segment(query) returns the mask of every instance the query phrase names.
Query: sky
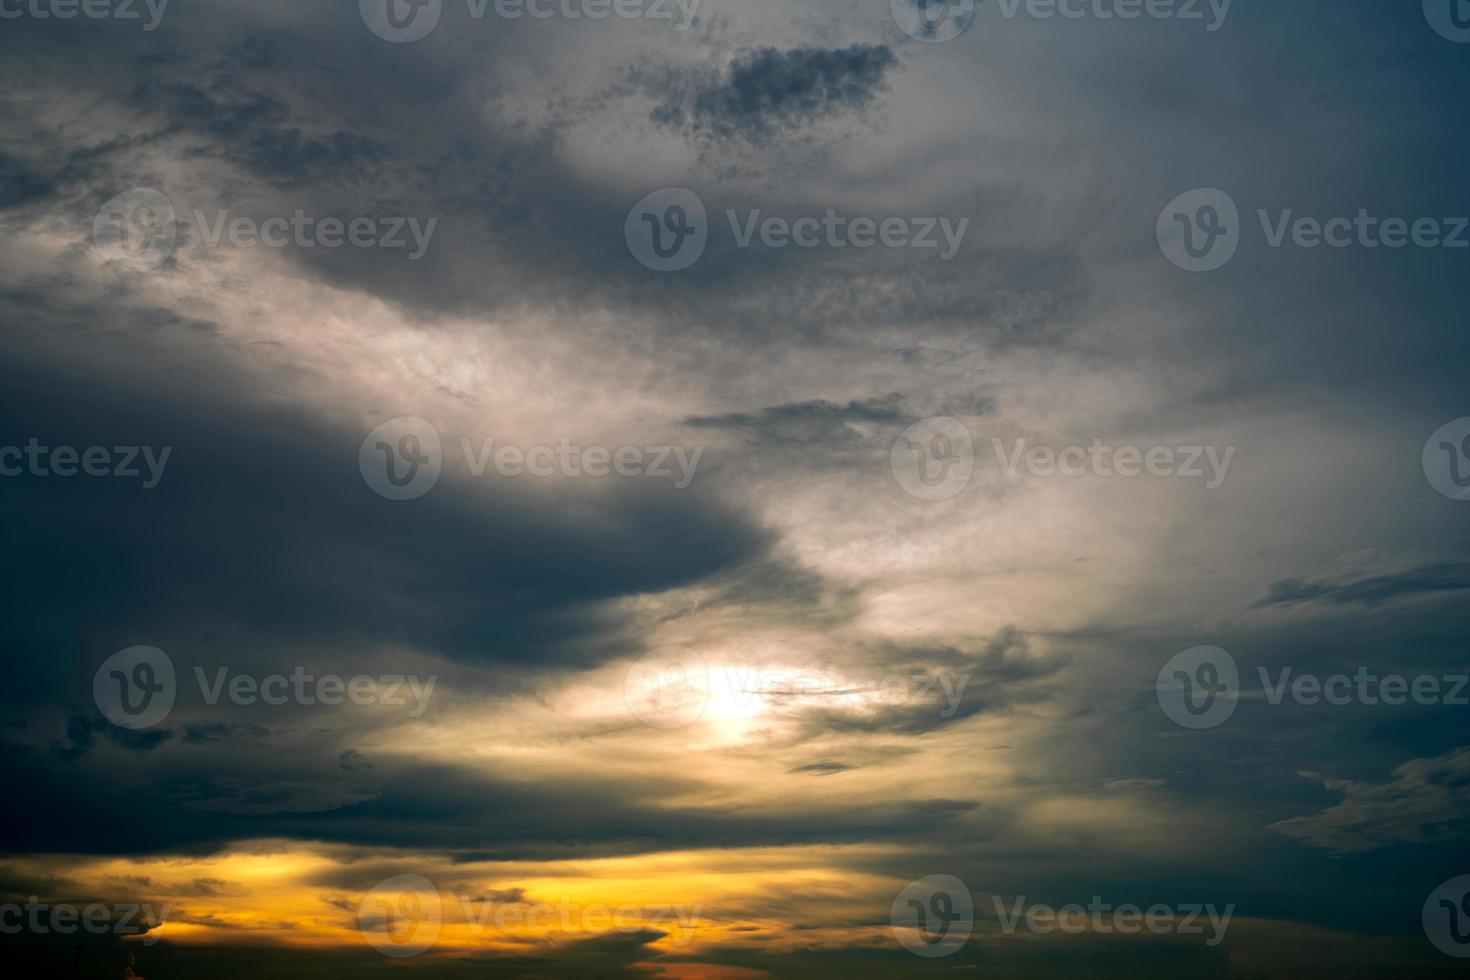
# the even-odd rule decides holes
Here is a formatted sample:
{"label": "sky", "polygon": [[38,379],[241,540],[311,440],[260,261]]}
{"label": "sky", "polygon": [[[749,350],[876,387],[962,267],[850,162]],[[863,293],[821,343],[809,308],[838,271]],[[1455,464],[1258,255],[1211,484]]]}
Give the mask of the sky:
{"label": "sky", "polygon": [[0,726],[0,948],[28,977],[84,980],[633,977],[679,980],[907,977],[1459,977],[1470,954],[1470,416],[1465,288],[1470,224],[1461,95],[1470,79],[1470,4],[1172,0],[329,0],[0,0],[0,541],[8,592]]}

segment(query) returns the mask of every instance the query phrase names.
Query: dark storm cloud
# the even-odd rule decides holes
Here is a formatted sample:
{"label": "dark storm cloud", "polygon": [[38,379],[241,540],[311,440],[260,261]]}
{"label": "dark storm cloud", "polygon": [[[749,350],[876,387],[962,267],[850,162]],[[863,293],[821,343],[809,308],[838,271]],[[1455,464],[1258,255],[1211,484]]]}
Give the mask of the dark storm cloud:
{"label": "dark storm cloud", "polygon": [[86,754],[97,744],[99,735],[126,749],[136,752],[147,752],[168,741],[173,734],[168,730],[136,731],[121,728],[108,722],[95,707],[96,706],[72,706],[67,714],[66,726],[67,742],[55,746],[54,750],[59,757],[68,760],[78,758]]}
{"label": "dark storm cloud", "polygon": [[794,444],[816,444],[839,447],[855,445],[866,440],[865,436],[853,427],[852,423],[898,424],[912,418],[904,410],[901,395],[895,394],[841,404],[825,400],[815,400],[767,407],[756,413],[729,413],[712,416],[697,416],[684,419],[682,424],[696,428],[731,429],[745,434],[753,443]]}
{"label": "dark storm cloud", "polygon": [[1270,584],[1265,595],[1256,601],[1256,607],[1293,605],[1316,602],[1338,605],[1359,604],[1375,606],[1405,598],[1470,590],[1470,563],[1456,562],[1433,562],[1400,571],[1382,574],[1358,574],[1324,573],[1314,576],[1281,580]]}
{"label": "dark storm cloud", "polygon": [[[148,762],[149,794],[137,794],[135,776],[113,756],[82,769],[9,745],[0,775],[11,790],[0,803],[0,816],[9,828],[4,851],[110,854],[209,853],[241,839],[277,838],[457,854],[462,860],[557,859],[717,847],[846,844],[934,837],[980,804],[972,799],[927,798],[818,802],[793,800],[786,806],[708,808],[677,805],[678,798],[703,786],[697,780],[671,775],[526,781],[501,779],[468,768],[434,764],[379,764],[371,774],[346,774],[348,782],[331,785],[322,774],[327,769],[308,747],[247,758],[237,752],[224,776],[217,757],[177,754]],[[317,883],[350,889],[385,877],[371,862],[358,862]],[[93,815],[101,810],[117,816],[99,824]]]}
{"label": "dark storm cloud", "polygon": [[[906,951],[889,945],[845,946],[812,943],[796,949],[766,949],[757,944],[725,944],[707,953],[672,957],[673,962],[701,962],[740,968],[774,980],[810,980],[861,977],[876,980],[906,980],[913,977],[959,977],[995,975],[1060,980],[1076,977],[1154,980],[1176,980],[1182,976],[1203,977],[1223,976],[1228,967],[1224,952],[1176,943],[1142,953],[1131,945],[1125,949],[1103,937],[1075,935],[1066,944],[1029,941],[971,941],[952,954],[939,959],[921,959]],[[976,889],[976,917],[990,913],[988,896]],[[863,924],[887,927],[887,921]]]}
{"label": "dark storm cloud", "polygon": [[[213,325],[126,307],[59,306],[24,290],[6,297],[11,330],[0,398],[0,446],[171,446],[168,468],[152,491],[126,481],[20,475],[0,480],[0,508],[7,526],[0,557],[12,571],[10,637],[30,655],[17,661],[4,698],[13,736],[32,745],[7,744],[5,784],[47,786],[35,799],[6,803],[5,821],[18,835],[6,847],[37,833],[68,849],[209,847],[261,832],[319,838],[332,821],[300,823],[305,813],[329,814],[379,796],[386,778],[374,762],[328,734],[303,745],[286,718],[267,727],[228,718],[134,733],[106,723],[89,703],[91,674],[109,653],[137,642],[162,646],[188,678],[193,665],[228,665],[234,672],[279,670],[284,656],[320,669],[362,672],[381,647],[406,647],[468,662],[541,670],[596,663],[635,648],[638,638],[601,607],[618,597],[667,589],[760,561],[768,536],[728,509],[686,494],[661,495],[641,487],[593,499],[574,495],[550,507],[544,487],[532,498],[511,487],[458,487],[449,472],[429,496],[406,504],[383,500],[369,490],[356,466],[361,432],[294,408],[261,406]],[[132,340],[105,381],[80,365],[49,364],[40,354],[68,338],[103,350],[123,328]],[[386,819],[367,817],[349,834],[414,844],[428,811]],[[85,816],[92,803],[106,797],[128,813],[105,834]],[[154,778],[168,804],[140,808],[127,781]],[[453,844],[494,847],[498,833],[488,825]],[[156,753],[166,745],[196,760],[179,768]],[[612,838],[631,833],[641,819],[630,814]],[[64,725],[64,738],[47,743],[44,732]],[[282,756],[293,756],[307,768],[281,767]],[[573,793],[554,804],[574,813]],[[545,837],[575,836],[570,826]]]}
{"label": "dark storm cloud", "polygon": [[[773,465],[801,470],[830,467],[872,469],[879,457],[886,456],[899,430],[931,415],[975,417],[994,413],[996,404],[991,397],[958,384],[952,391],[919,389],[908,394],[894,393],[840,402],[822,398],[767,406],[756,411],[736,411],[687,417],[680,422],[691,429],[733,433],[741,437],[744,445],[713,460],[715,472]],[[740,596],[748,595],[749,587],[740,589]]]}
{"label": "dark storm cloud", "polygon": [[793,715],[796,726],[795,743],[827,736],[842,739],[858,735],[881,735],[916,738],[981,715],[1049,701],[1055,694],[1050,685],[1067,666],[1066,658],[1033,653],[1029,637],[1012,627],[976,647],[885,644],[854,652],[844,670],[857,679],[859,689],[879,693],[878,704],[823,704],[824,695],[843,694],[840,690],[825,692],[801,686],[789,692],[775,691],[762,694],[779,712],[787,701],[801,702],[801,709]]}
{"label": "dark storm cloud", "polygon": [[[544,66],[548,49],[511,50],[495,29],[394,47],[367,35],[350,4],[292,5],[291,21],[269,24],[247,4],[177,3],[156,36],[76,22],[6,22],[8,140],[0,206],[81,227],[111,193],[197,167],[228,203],[286,187],[285,206],[325,209],[339,194],[444,216],[443,249],[411,271],[375,255],[285,253],[298,275],[399,302],[414,320],[440,312],[593,311],[619,321],[618,350],[656,351],[696,381],[724,376],[723,355],[772,346],[824,368],[871,339],[924,388],[953,351],[1036,346],[1046,382],[1017,371],[1016,401],[1105,418],[1119,390],[1142,422],[1247,415],[1262,391],[1279,407],[1343,395],[1337,420],[1410,413],[1418,439],[1461,410],[1467,344],[1461,253],[1271,250],[1249,239],[1230,268],[1202,277],[1138,275],[1124,255],[1162,266],[1150,235],[1159,206],[1176,191],[1213,182],[1235,193],[1248,226],[1258,205],[1327,216],[1367,205],[1400,214],[1466,214],[1462,127],[1451,125],[1470,60],[1427,30],[1415,4],[1385,12],[1275,4],[1197,46],[1174,24],[979,31],[927,55],[927,65],[972,64],[975,75],[934,73],[954,89],[895,92],[894,117],[932,105],[951,114],[942,141],[921,136],[901,154],[853,142],[850,174],[880,199],[908,201],[892,174],[930,168],[941,193],[976,193],[990,236],[943,269],[892,255],[737,256],[716,243],[689,273],[664,278],[635,266],[619,238],[632,195],[570,165],[560,140],[581,121],[583,160],[599,129],[644,123],[648,107],[535,122],[537,107],[564,92],[505,92],[499,77]],[[0,485],[0,552],[11,571],[7,714],[52,718],[61,741],[4,749],[6,848],[122,852],[198,849],[257,835],[563,858],[684,846],[877,840],[911,843],[913,828],[934,832],[935,870],[963,862],[977,844],[974,800],[842,800],[843,811],[678,807],[698,782],[511,780],[431,767],[402,771],[329,732],[307,750],[273,725],[266,736],[227,722],[132,737],[75,710],[98,658],[131,641],[254,660],[284,642],[347,659],[364,646],[403,644],[477,663],[596,664],[632,642],[603,602],[696,582],[780,625],[851,624],[869,597],[854,587],[830,613],[821,576],[767,559],[765,535],[738,514],[688,501],[607,500],[580,522],[508,495],[472,496],[450,483],[411,512],[364,495],[345,424],[286,407],[260,407],[254,385],[279,396],[294,365],[247,379],[204,370],[219,399],[179,396],[201,365],[165,356],[138,386],[119,385],[122,363],[74,368],[38,355],[0,371],[5,437],[175,442],[170,478],[148,499],[57,481]],[[1293,502],[1292,519],[1329,521],[1410,549],[1414,534],[1448,557],[1407,570],[1297,575],[1314,562],[1258,515],[1286,493],[1215,498],[1229,525],[1162,572],[1171,588],[1109,606],[1109,617],[1177,615],[1192,631],[1121,627],[1083,637],[1046,729],[1007,732],[1020,782],[1063,797],[1148,791],[1149,813],[1181,813],[1139,863],[1108,850],[1141,834],[1127,824],[1095,829],[1064,902],[1104,884],[1199,899],[1203,881],[1259,915],[1410,937],[1403,953],[1358,965],[1362,975],[1433,976],[1417,917],[1424,895],[1464,859],[1463,709],[1319,711],[1247,701],[1220,730],[1186,733],[1162,719],[1151,685],[1168,652],[1217,639],[1240,657],[1245,678],[1260,664],[1464,664],[1460,505],[1433,498],[1415,515],[1408,492],[1361,499],[1345,484]],[[693,137],[766,147],[874,114],[897,73],[887,48],[764,48],[660,91],[657,118]],[[897,950],[721,949],[711,958],[782,977],[879,976],[997,966],[1027,977],[1307,974],[1274,955],[1065,937],[1065,943],[977,943],[933,966]],[[810,401],[848,379],[806,379],[792,390],[724,393],[691,424],[814,455],[886,425],[884,399]],[[60,343],[88,349],[101,338],[223,337],[224,329],[180,310],[136,309],[147,289],[112,286],[106,304],[75,301],[78,282],[61,275],[10,291],[5,336],[34,319]],[[916,771],[949,773],[929,749],[938,711],[820,712],[816,746],[782,778],[807,790],[857,784],[895,742]],[[189,948],[161,944],[135,973],[156,979],[368,976],[385,969],[374,953]],[[1263,609],[1313,608],[1322,621],[1249,629],[1220,621],[1215,569],[1233,556],[1271,552]],[[1004,559],[985,570],[1049,591],[1047,621],[1068,621],[1078,588],[1162,562],[1144,535],[1136,552],[1048,582]],[[613,975],[644,948],[588,960],[422,960],[424,976]],[[1050,695],[1047,670],[1009,656],[972,687],[954,721]],[[859,653],[864,661],[961,669],[977,655],[961,645]],[[10,959],[20,976],[70,975],[70,943],[42,959]],[[1053,874],[1065,847],[1051,838],[1035,853],[1005,855],[1032,876]],[[1026,537],[1049,519],[997,513],[992,527]],[[689,174],[716,214],[723,206],[712,166]],[[1148,389],[1178,385],[1170,411],[1149,416]],[[124,976],[121,946],[81,975]],[[1179,539],[1211,526],[1158,513]],[[1429,497],[1414,459],[1393,469]],[[1375,520],[1368,505],[1388,501],[1399,522]],[[1142,351],[1136,376],[1107,372]],[[1362,486],[1380,487],[1380,467],[1363,467]],[[1342,945],[1308,933],[1298,948]],[[1106,512],[1077,537],[1114,524]]]}
{"label": "dark storm cloud", "polygon": [[737,134],[750,138],[793,129],[833,113],[859,111],[870,105],[884,85],[886,73],[898,63],[894,53],[886,46],[856,44],[844,49],[799,48],[783,51],[769,47],[752,50],[735,59],[724,73],[693,82],[687,92],[676,92],[653,112],[652,119],[662,124],[723,137]]}
{"label": "dark storm cloud", "polygon": [[231,740],[248,738],[255,739],[265,738],[271,734],[268,729],[252,725],[237,725],[222,723],[210,723],[206,724],[195,724],[186,726],[182,738],[184,743],[192,745],[206,745]]}
{"label": "dark storm cloud", "polygon": [[[166,926],[161,941],[146,947],[110,934],[85,936],[79,945],[78,935],[24,933],[6,937],[6,960],[18,976],[40,979],[71,977],[74,962],[80,967],[80,976],[102,980],[198,980],[255,980],[269,976],[287,976],[300,980],[339,980],[344,977],[367,977],[399,972],[384,965],[395,962],[363,944],[360,948],[316,949],[244,944],[210,945],[169,943]],[[535,954],[425,956],[412,961],[406,972],[422,980],[533,980],[548,977],[593,980],[604,977],[649,977],[648,970],[633,967],[639,962],[659,962],[660,951],[651,945],[665,934],[654,930],[638,930],[584,939],[574,939],[538,949]],[[344,910],[350,928],[355,928],[357,902]],[[170,912],[171,921],[201,921],[199,917],[180,916],[176,910]],[[276,928],[288,929],[291,923],[277,923]]]}
{"label": "dark storm cloud", "polygon": [[537,510],[515,487],[443,484],[424,499],[404,504],[376,497],[357,470],[357,451],[365,432],[338,429],[289,409],[254,408],[241,403],[186,410],[163,392],[74,386],[68,376],[31,363],[24,379],[15,373],[0,392],[2,445],[99,446],[173,447],[164,476],[153,491],[113,479],[72,479],[27,475],[4,480],[6,508],[18,520],[0,547],[8,567],[29,569],[12,593],[19,612],[11,626],[42,674],[140,641],[211,659],[197,637],[213,633],[212,654],[235,656],[262,642],[287,640],[359,650],[400,643],[471,661],[594,662],[620,649],[616,626],[597,610],[606,600],[691,582],[751,560],[764,548],[765,535],[734,514],[686,494],[636,487],[594,505],[573,494],[560,514]]}
{"label": "dark storm cloud", "polygon": [[[476,46],[442,45],[411,51],[376,44],[350,8],[300,8],[288,27],[225,5],[210,5],[209,21],[230,43],[189,43],[200,20],[169,19],[155,36],[58,31],[54,22],[19,24],[44,46],[67,41],[67,56],[91,54],[92,68],[83,78],[57,70],[63,54],[33,60],[19,87],[35,96],[64,85],[90,94],[101,132],[80,149],[65,128],[20,97],[9,104],[29,124],[32,140],[10,151],[22,168],[66,192],[56,196],[80,239],[100,204],[128,187],[191,184],[203,201],[181,194],[175,202],[185,216],[195,207],[325,215],[398,213],[439,219],[432,250],[418,263],[388,249],[286,249],[281,253],[315,279],[378,296],[413,309],[479,315],[544,303],[575,310],[618,313],[652,336],[707,333],[743,347],[817,345],[871,322],[922,323],[930,341],[984,334],[1031,344],[1066,333],[1082,272],[1067,253],[967,245],[976,262],[937,264],[918,255],[874,254],[750,256],[716,240],[700,263],[675,279],[647,274],[629,255],[621,231],[633,199],[562,155],[572,130],[618,118],[600,111],[584,118],[552,112],[535,124],[497,113],[498,80],[483,77],[482,62],[514,42],[493,31],[480,32]],[[738,59],[728,71],[682,83],[672,68],[657,85],[683,91],[701,129],[811,127],[836,110],[850,115],[872,105],[895,64],[887,48],[859,45],[846,48],[759,49]],[[714,160],[688,177],[700,194],[718,190],[724,165]],[[160,170],[157,161],[171,156],[193,167]],[[188,267],[190,242],[183,238],[177,263]],[[0,45],[24,48],[19,33],[0,38]],[[710,208],[744,203],[708,196]],[[435,106],[430,127],[421,109],[426,100]],[[207,175],[207,193],[195,184],[196,170]],[[222,163],[233,169],[223,181],[213,173]],[[776,295],[785,297],[779,317],[771,309]],[[53,198],[31,197],[33,211]],[[999,192],[990,207],[1009,207]]]}
{"label": "dark storm cloud", "polygon": [[1470,748],[1458,748],[1436,758],[1411,760],[1395,768],[1390,781],[1368,782],[1334,778],[1320,773],[1303,772],[1301,776],[1320,782],[1325,789],[1341,798],[1339,803],[1316,814],[1278,821],[1269,828],[1308,845],[1341,853],[1361,853],[1396,844],[1454,840],[1470,834]]}
{"label": "dark storm cloud", "polygon": [[31,170],[20,161],[0,151],[0,209],[10,208],[50,196],[55,190],[55,184],[52,179]]}
{"label": "dark storm cloud", "polygon": [[239,85],[213,93],[195,85],[178,81],[138,86],[130,95],[139,108],[161,106],[167,118],[167,134],[197,134],[214,139],[211,150],[194,150],[195,155],[214,152],[242,163],[252,172],[275,183],[299,184],[326,179],[337,181],[366,173],[371,166],[387,159],[391,151],[383,142],[353,132],[336,130],[317,136],[304,134],[300,128],[283,124],[291,117],[284,103],[272,95],[244,90]]}

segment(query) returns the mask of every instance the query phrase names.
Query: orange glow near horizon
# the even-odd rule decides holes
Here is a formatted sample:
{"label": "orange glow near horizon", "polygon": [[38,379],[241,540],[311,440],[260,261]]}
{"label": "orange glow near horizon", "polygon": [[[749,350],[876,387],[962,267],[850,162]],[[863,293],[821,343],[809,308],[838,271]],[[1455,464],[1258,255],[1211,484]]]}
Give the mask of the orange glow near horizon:
{"label": "orange glow near horizon", "polygon": [[[71,894],[96,896],[95,901],[147,903],[166,924],[150,940],[187,945],[271,944],[315,948],[373,945],[426,956],[489,951],[522,955],[601,935],[652,930],[665,934],[648,944],[655,951],[685,955],[732,940],[773,950],[824,943],[868,943],[886,934],[886,928],[841,926],[792,932],[793,921],[868,922],[895,887],[889,878],[838,868],[841,861],[878,852],[868,847],[825,847],[671,852],[580,861],[454,863],[440,856],[365,853],[338,847],[307,848],[295,843],[258,842],[209,857],[170,856],[140,859],[41,856],[5,862],[12,872],[63,882]],[[737,969],[680,964],[669,976],[725,978],[758,975]],[[429,887],[414,895],[400,883],[427,879]],[[42,901],[75,901],[63,894]]]}

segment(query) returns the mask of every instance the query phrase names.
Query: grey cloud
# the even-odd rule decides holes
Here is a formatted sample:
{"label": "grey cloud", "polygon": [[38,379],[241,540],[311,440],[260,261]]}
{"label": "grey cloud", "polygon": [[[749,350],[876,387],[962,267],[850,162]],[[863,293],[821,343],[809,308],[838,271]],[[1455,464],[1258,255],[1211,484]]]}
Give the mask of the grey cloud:
{"label": "grey cloud", "polygon": [[1470,748],[1460,747],[1434,758],[1415,759],[1394,768],[1392,780],[1376,783],[1333,778],[1312,772],[1300,773],[1340,797],[1341,802],[1317,814],[1283,820],[1270,825],[1270,829],[1314,847],[1347,853],[1362,853],[1399,843],[1421,844],[1458,838],[1470,833]]}
{"label": "grey cloud", "polygon": [[53,180],[31,170],[21,161],[5,153],[0,153],[0,209],[14,207],[51,196],[57,190]]}
{"label": "grey cloud", "polygon": [[183,82],[166,82],[155,85],[140,85],[131,96],[138,105],[162,104],[168,121],[167,132],[205,135],[217,141],[213,148],[193,150],[193,155],[220,154],[239,160],[254,173],[276,183],[299,184],[314,180],[342,181],[389,157],[389,147],[376,139],[341,129],[318,135],[305,134],[297,127],[283,124],[291,117],[284,102],[272,95],[231,86],[229,95]]}
{"label": "grey cloud", "polygon": [[[0,815],[10,828],[3,849],[10,852],[129,853],[208,853],[242,838],[280,838],[379,847],[410,847],[455,854],[464,860],[536,859],[641,853],[666,849],[866,842],[936,835],[979,805],[974,800],[930,798],[819,802],[795,800],[782,807],[707,809],[674,803],[704,785],[695,779],[674,776],[567,778],[537,783],[499,779],[472,768],[420,763],[380,764],[370,776],[324,779],[331,758],[302,745],[287,754],[278,750],[248,759],[235,757],[226,775],[217,774],[217,761],[179,753],[150,763],[150,793],[136,795],[130,772],[108,760],[79,773],[73,765],[52,763],[11,747],[0,775],[11,791],[0,802]],[[348,889],[381,873],[366,863],[320,883]],[[119,814],[101,827],[92,816],[101,807]],[[585,820],[587,811],[599,814],[595,822]]]}
{"label": "grey cloud", "polygon": [[339,767],[348,771],[370,771],[375,768],[373,764],[367,760],[361,752],[355,749],[350,749],[343,752],[339,757]]}
{"label": "grey cloud", "polygon": [[682,424],[695,428],[727,429],[740,432],[757,444],[798,445],[818,444],[826,448],[853,447],[868,439],[853,424],[868,423],[890,427],[908,421],[913,417],[904,410],[902,395],[895,393],[843,404],[821,399],[766,407],[755,413],[735,412],[709,416],[694,416],[682,420]]}
{"label": "grey cloud", "polygon": [[962,722],[975,716],[1048,701],[1055,695],[1049,684],[1067,665],[1066,658],[1033,653],[1028,636],[1011,626],[975,647],[885,644],[862,651],[846,669],[850,675],[874,677],[871,690],[882,692],[884,680],[897,677],[906,680],[905,696],[895,702],[834,706],[804,703],[791,714],[797,726],[796,744],[813,738],[881,734],[914,738]]}
{"label": "grey cloud", "polygon": [[721,137],[739,135],[751,138],[792,130],[828,114],[861,110],[871,104],[898,60],[887,46],[856,44],[844,49],[799,48],[783,51],[769,47],[753,50],[735,59],[725,72],[700,78],[683,91],[674,93],[652,113],[652,119],[662,124]]}
{"label": "grey cloud", "polygon": [[789,769],[787,773],[796,774],[809,774],[815,776],[822,776],[833,775],[851,770],[856,767],[834,761],[823,761],[799,766]]}
{"label": "grey cloud", "polygon": [[1371,607],[1406,598],[1463,591],[1470,588],[1470,564],[1459,562],[1433,562],[1402,570],[1379,574],[1325,572],[1313,576],[1285,579],[1271,583],[1263,596],[1254,602],[1255,607],[1288,606],[1314,602],[1336,605],[1362,604]]}
{"label": "grey cloud", "polygon": [[205,745],[228,740],[247,738],[259,739],[269,735],[270,731],[259,726],[249,725],[238,725],[222,723],[191,724],[184,728],[183,743],[194,745]]}
{"label": "grey cloud", "polygon": [[78,758],[88,753],[97,743],[99,735],[132,752],[148,752],[169,740],[173,734],[167,729],[143,731],[123,729],[112,724],[93,706],[82,707],[72,706],[67,713],[67,742],[56,746],[54,750],[59,757],[69,760]]}
{"label": "grey cloud", "polygon": [[[288,254],[298,276],[389,300],[426,327],[447,310],[481,325],[505,312],[563,329],[587,311],[617,327],[574,339],[588,351],[636,352],[710,399],[679,410],[701,428],[749,439],[749,459],[878,448],[883,397],[846,401],[852,377],[906,395],[896,414],[982,414],[953,375],[987,368],[1018,411],[1101,425],[1119,406],[1144,428],[1254,421],[1290,435],[1293,447],[1192,515],[1160,507],[1125,555],[1090,547],[1097,531],[1140,529],[1116,481],[1098,513],[997,511],[973,540],[985,573],[1016,577],[995,608],[1046,589],[1048,625],[1076,626],[1074,589],[1119,588],[1043,729],[1002,734],[1018,772],[1060,794],[1124,773],[1221,820],[1206,867],[1148,869],[1090,853],[1060,901],[1084,897],[1100,883],[1134,893],[1181,894],[1207,874],[1257,910],[1391,937],[1401,948],[1334,974],[1434,976],[1414,910],[1462,849],[1464,775],[1454,711],[1241,711],[1216,732],[1182,733],[1160,717],[1152,686],[1159,662],[1268,581],[1258,607],[1321,614],[1276,632],[1219,627],[1249,676],[1254,662],[1463,663],[1463,518],[1422,481],[1418,445],[1464,399],[1463,252],[1271,250],[1248,238],[1230,267],[1204,277],[1175,276],[1154,248],[1151,225],[1168,196],[1210,182],[1232,191],[1249,226],[1257,205],[1312,213],[1467,214],[1453,117],[1470,62],[1427,29],[1417,7],[1327,17],[1298,5],[1266,5],[1223,34],[1195,38],[1180,24],[980,24],[951,45],[911,48],[916,69],[901,76],[883,49],[843,50],[853,8],[806,6],[796,15],[816,57],[768,48],[640,90],[638,105],[565,113],[581,80],[540,75],[549,57],[615,49],[627,34],[546,24],[446,26],[422,44],[391,46],[367,35],[352,5],[233,4],[177,3],[156,36],[81,21],[6,22],[6,248],[63,233],[81,243],[94,206],[125,187],[169,178],[214,184],[229,203],[280,190],[279,204],[327,210],[346,198],[447,216],[434,252],[409,271],[380,255]],[[7,293],[3,411],[20,433],[178,438],[180,451],[157,501],[21,480],[2,485],[13,648],[5,737],[33,741],[5,752],[7,848],[199,851],[259,835],[568,858],[688,845],[907,839],[911,828],[934,834],[931,867],[888,867],[899,878],[960,864],[978,846],[965,800],[761,813],[639,808],[677,795],[667,783],[509,785],[464,772],[402,774],[349,748],[370,743],[348,727],[286,763],[237,757],[300,744],[274,724],[264,747],[217,740],[218,727],[130,741],[65,708],[97,658],[133,641],[266,660],[287,643],[327,660],[381,641],[495,668],[571,669],[621,654],[639,637],[604,604],[698,583],[728,612],[793,630],[854,625],[874,594],[773,559],[768,534],[746,516],[706,504],[616,499],[577,528],[564,527],[555,500],[470,502],[447,485],[412,519],[343,494],[357,480],[339,422],[260,404],[249,380],[196,357],[190,337],[230,343],[185,302],[165,311],[143,286],[108,285],[105,303],[77,303],[83,263]],[[829,174],[887,206],[966,207],[979,237],[945,268],[893,254],[734,255],[717,241],[687,273],[660,277],[635,265],[620,238],[641,166],[598,154],[604,132],[646,132],[650,89],[666,131],[716,149],[687,172],[714,214],[735,203],[823,207]],[[971,944],[947,964],[1035,977],[1264,975],[1280,958],[1166,944],[1153,951],[1069,936],[1067,943]],[[371,951],[209,949],[161,943],[133,967],[149,979],[361,976],[383,969]],[[885,753],[928,749],[930,715],[832,716],[775,768],[885,764]],[[912,976],[917,960],[898,949],[798,949],[776,956],[755,946],[714,951],[709,959],[783,977]],[[1320,468],[1290,486],[1291,460],[1320,443],[1295,407],[1323,405],[1338,426],[1365,424],[1374,461],[1328,489]],[[987,534],[1027,536],[1053,518],[1091,557],[1060,581],[986,554]],[[424,958],[423,976],[614,975],[637,947],[597,960]],[[1409,568],[1300,573],[1336,530],[1445,557]],[[1010,653],[968,691],[965,710],[1026,710],[1054,678]],[[56,353],[107,338],[168,343],[140,384],[120,360],[88,372]],[[955,642],[852,651],[860,665],[962,668],[983,645]],[[820,138],[829,127],[892,116],[943,123],[896,141],[873,125],[831,153]],[[693,42],[767,44],[782,36],[761,11]],[[15,955],[13,972],[41,977],[72,956],[60,943],[44,956]],[[123,977],[130,952],[98,946],[83,975]],[[1013,861],[1028,890],[1053,871],[1056,850]],[[1321,814],[1321,790],[1291,772],[1353,773],[1329,784],[1342,802]],[[664,38],[643,30],[610,63],[637,63]],[[731,188],[735,174],[799,175],[806,183]],[[164,282],[195,294],[185,247]],[[1117,626],[1129,617],[1186,621],[1181,631]],[[30,352],[11,342],[28,322],[49,339]],[[1268,555],[1237,591],[1225,571]],[[880,2],[861,22],[896,37]],[[792,785],[836,790],[861,774]],[[219,397],[181,394],[199,374]],[[753,378],[779,352],[788,373]],[[1281,862],[1265,877],[1241,853]],[[1327,862],[1317,847],[1363,856]],[[1386,927],[1382,908],[1409,910]]]}
{"label": "grey cloud", "polygon": [[[24,445],[29,437],[51,445],[165,445],[174,448],[166,477],[154,491],[123,491],[105,481],[7,480],[12,502],[30,518],[6,537],[5,556],[31,570],[13,596],[27,612],[11,624],[42,657],[27,670],[48,671],[51,659],[99,658],[132,642],[148,642],[200,665],[289,635],[296,641],[360,650],[397,642],[434,649],[454,658],[593,662],[625,651],[628,640],[602,608],[618,596],[666,588],[727,570],[757,557],[767,546],[767,534],[723,506],[692,496],[637,487],[607,498],[615,520],[577,528],[564,515],[533,517],[536,506],[509,487],[494,506],[446,481],[411,508],[374,496],[357,470],[356,450],[365,432],[344,431],[286,410],[235,405],[215,412],[172,410],[164,400],[134,401],[126,391],[100,387],[84,397],[39,368],[1,393],[4,445]],[[206,622],[231,624],[229,651],[201,646],[198,631]],[[198,377],[219,376],[218,394],[231,388],[230,373],[206,362],[194,364]],[[79,565],[95,570],[87,578],[74,575]],[[570,560],[558,542],[580,553]]]}
{"label": "grey cloud", "polygon": [[[215,945],[170,943],[165,928],[162,941],[146,948],[110,934],[89,936],[81,961],[84,975],[106,980],[194,980],[204,976],[216,980],[255,980],[269,976],[288,976],[302,980],[336,980],[343,977],[370,976],[384,971],[384,956],[367,946],[318,949],[262,944],[235,943]],[[530,955],[484,953],[460,956],[424,956],[405,971],[422,980],[537,980],[548,977],[588,980],[611,977],[646,978],[650,973],[641,965],[661,958],[660,950],[651,945],[666,934],[655,930],[642,930],[563,942]],[[7,962],[17,975],[40,978],[72,974],[57,972],[59,963],[69,972],[76,955],[76,936],[53,933],[38,935],[28,932],[7,939]],[[170,920],[198,922],[221,928],[223,924],[212,917],[188,915],[174,908]],[[344,902],[347,926],[355,929],[357,902]],[[271,927],[289,931],[295,924],[277,921]]]}
{"label": "grey cloud", "polygon": [[187,886],[171,888],[169,894],[193,897],[214,897],[226,895],[240,895],[243,889],[241,883],[228,881],[223,879],[206,877],[193,879]]}

